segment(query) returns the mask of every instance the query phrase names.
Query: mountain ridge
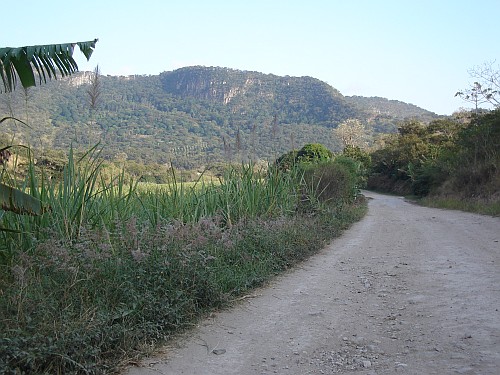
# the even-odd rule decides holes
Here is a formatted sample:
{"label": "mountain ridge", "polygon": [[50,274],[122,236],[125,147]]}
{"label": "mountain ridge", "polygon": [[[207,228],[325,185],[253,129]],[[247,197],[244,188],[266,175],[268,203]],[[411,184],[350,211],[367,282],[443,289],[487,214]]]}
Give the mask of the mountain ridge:
{"label": "mountain ridge", "polygon": [[316,78],[283,76],[227,68],[194,66],[182,68],[156,75],[99,76],[100,93],[98,106],[92,111],[89,106],[88,92],[93,73],[84,72],[28,90],[28,99],[21,89],[13,95],[0,98],[0,113],[11,114],[34,126],[28,128],[11,125],[5,127],[7,132],[4,137],[49,149],[67,149],[71,144],[76,147],[87,147],[98,142],[103,145],[103,156],[109,159],[123,158],[147,163],[152,162],[166,163],[173,160],[181,166],[188,167],[212,160],[249,160],[268,159],[308,143],[321,143],[336,152],[342,147],[331,131],[348,118],[357,118],[364,124],[369,134],[396,131],[397,123],[410,114],[422,119],[435,117],[431,112],[402,102],[358,97],[345,97],[334,87]]}

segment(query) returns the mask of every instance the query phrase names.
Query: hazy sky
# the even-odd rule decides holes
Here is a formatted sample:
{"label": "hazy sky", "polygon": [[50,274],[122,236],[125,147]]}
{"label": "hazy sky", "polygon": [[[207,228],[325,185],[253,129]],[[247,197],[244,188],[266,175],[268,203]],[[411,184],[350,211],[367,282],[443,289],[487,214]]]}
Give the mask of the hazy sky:
{"label": "hazy sky", "polygon": [[440,114],[450,114],[457,109],[469,105],[453,95],[460,89],[465,88],[472,82],[468,70],[485,62],[495,61],[500,64],[500,0],[219,0],[147,0],[137,1],[119,0],[52,1],[27,0],[12,2],[2,8],[2,31],[0,46],[5,47],[72,42],[99,39],[94,55],[88,64],[78,50],[76,55],[81,70],[91,70],[98,64],[103,74],[153,74],[193,65],[216,66],[293,76],[311,76],[325,81],[346,95],[379,96],[408,102]]}

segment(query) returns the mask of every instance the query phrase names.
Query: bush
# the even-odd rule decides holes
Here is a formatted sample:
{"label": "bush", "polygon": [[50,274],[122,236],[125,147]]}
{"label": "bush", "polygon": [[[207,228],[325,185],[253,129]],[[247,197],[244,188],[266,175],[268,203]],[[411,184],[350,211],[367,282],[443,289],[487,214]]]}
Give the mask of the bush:
{"label": "bush", "polygon": [[371,167],[371,155],[367,152],[356,146],[351,146],[349,145],[344,148],[342,155],[349,158],[357,161],[361,163],[362,173],[367,176],[368,172]]}
{"label": "bush", "polygon": [[414,194],[420,196],[425,196],[442,184],[447,176],[446,158],[452,154],[454,142],[461,125],[449,120],[436,120],[427,126],[414,121],[405,122],[399,129],[399,134],[391,136],[386,139],[385,147],[371,153],[372,165],[368,182],[368,188],[401,194]]}
{"label": "bush", "polygon": [[295,167],[298,162],[297,157],[298,151],[294,150],[292,150],[276,159],[275,164],[281,171],[289,171],[293,168]]}
{"label": "bush", "polygon": [[336,207],[342,207],[346,204],[352,203],[359,194],[359,185],[361,178],[358,172],[358,162],[345,157],[336,157],[333,161],[303,166],[304,170],[303,178],[305,186],[303,195],[309,203],[326,204]]}
{"label": "bush", "polygon": [[311,163],[325,161],[330,159],[333,157],[333,153],[321,144],[314,143],[316,144],[307,144],[303,147],[297,153],[296,158],[299,163]]}
{"label": "bush", "polygon": [[294,150],[287,152],[289,153],[284,154],[277,159],[274,164],[282,171],[290,171],[295,166],[302,164],[318,163],[332,159],[333,153],[324,146],[320,144],[307,144],[298,151]]}
{"label": "bush", "polygon": [[467,197],[480,196],[487,197],[500,191],[500,120],[500,109],[483,115],[476,116],[470,124],[460,132],[457,142],[458,150],[454,160],[455,162],[452,168],[452,181],[454,190],[463,192]]}
{"label": "bush", "polygon": [[490,202],[492,197],[498,196],[500,189],[500,109],[483,114],[473,114],[470,123],[465,124],[450,120],[437,120],[426,126],[411,123],[401,127],[399,135],[389,138],[385,147],[372,153],[373,164],[367,186],[372,189],[405,194],[412,194],[422,197],[430,195],[451,196],[468,199],[480,198]]}
{"label": "bush", "polygon": [[420,165],[419,169],[414,172],[414,178],[411,185],[413,194],[417,196],[422,197],[426,196],[437,189],[443,182],[446,178],[445,172],[439,166],[434,163]]}

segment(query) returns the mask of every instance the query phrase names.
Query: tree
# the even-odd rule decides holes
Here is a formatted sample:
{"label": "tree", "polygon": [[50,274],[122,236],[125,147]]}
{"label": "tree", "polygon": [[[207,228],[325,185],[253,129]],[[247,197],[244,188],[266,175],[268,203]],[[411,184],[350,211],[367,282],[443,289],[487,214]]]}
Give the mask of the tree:
{"label": "tree", "polygon": [[474,104],[476,112],[481,105],[487,103],[491,104],[496,108],[500,108],[500,66],[494,67],[493,62],[485,63],[481,66],[469,70],[469,74],[475,81],[471,86],[465,90],[459,91],[455,95],[470,103]]}
{"label": "tree", "polygon": [[361,147],[366,146],[366,139],[365,128],[361,122],[357,119],[348,119],[340,124],[334,131],[335,135],[343,142],[344,147]]}
{"label": "tree", "polygon": [[[92,41],[49,45],[28,46],[16,48],[6,47],[0,48],[0,75],[2,79],[3,87],[0,93],[11,93],[16,87],[18,79],[24,89],[35,86],[38,77],[39,84],[44,83],[53,78],[57,80],[57,72],[64,77],[72,74],[78,71],[78,66],[72,56],[76,45],[89,61],[98,39]],[[40,202],[32,196],[10,186],[0,183],[0,205],[1,209],[23,214],[39,215],[44,211]],[[1,148],[0,153],[6,153],[12,146]],[[5,121],[13,117],[5,117],[0,120],[0,124]],[[22,120],[14,119],[19,122],[26,125]]]}
{"label": "tree", "polygon": [[457,145],[457,141],[464,126],[461,122],[450,119],[438,119],[428,125],[412,120],[408,120],[401,124],[398,130],[398,134],[392,134],[386,139],[384,147],[371,153],[372,162],[371,175],[369,179],[369,188],[372,188],[395,192],[399,194],[407,194],[412,193],[419,196],[424,196],[434,191],[448,179],[460,149]]}

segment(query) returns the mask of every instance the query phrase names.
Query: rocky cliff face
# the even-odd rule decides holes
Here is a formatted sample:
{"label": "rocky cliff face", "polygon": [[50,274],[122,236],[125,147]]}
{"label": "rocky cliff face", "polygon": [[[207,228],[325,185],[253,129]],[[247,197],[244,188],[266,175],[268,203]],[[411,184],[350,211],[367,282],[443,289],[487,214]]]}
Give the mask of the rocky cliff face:
{"label": "rocky cliff face", "polygon": [[264,111],[269,111],[283,114],[289,121],[321,123],[334,123],[345,117],[356,117],[357,112],[345,99],[340,92],[327,84],[317,79],[309,77],[284,77],[268,74],[215,67],[196,67],[183,68],[170,72],[165,72],[160,75],[164,90],[172,95],[206,101],[231,106],[234,112],[241,108],[247,108],[257,107]]}
{"label": "rocky cliff face", "polygon": [[246,81],[242,76],[241,72],[224,68],[200,67],[190,67],[178,69],[172,72],[167,72],[160,75],[163,85],[165,91],[174,95],[184,97],[190,97],[201,100],[205,100],[219,103],[228,104],[232,98],[243,92]]}

